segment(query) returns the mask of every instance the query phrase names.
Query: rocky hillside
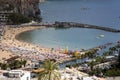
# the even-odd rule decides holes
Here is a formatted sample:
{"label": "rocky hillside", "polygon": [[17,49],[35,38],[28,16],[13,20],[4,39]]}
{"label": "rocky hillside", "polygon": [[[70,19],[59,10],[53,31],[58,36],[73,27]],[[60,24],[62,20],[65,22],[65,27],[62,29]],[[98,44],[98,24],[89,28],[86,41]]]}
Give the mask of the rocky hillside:
{"label": "rocky hillside", "polygon": [[30,17],[35,20],[39,20],[40,18],[40,12],[41,14],[39,7],[39,0],[0,0],[0,10],[12,10],[16,13],[19,13]]}
{"label": "rocky hillside", "polygon": [[13,8],[13,3],[12,2],[14,1],[10,0],[0,0],[0,11],[7,10],[12,10]]}

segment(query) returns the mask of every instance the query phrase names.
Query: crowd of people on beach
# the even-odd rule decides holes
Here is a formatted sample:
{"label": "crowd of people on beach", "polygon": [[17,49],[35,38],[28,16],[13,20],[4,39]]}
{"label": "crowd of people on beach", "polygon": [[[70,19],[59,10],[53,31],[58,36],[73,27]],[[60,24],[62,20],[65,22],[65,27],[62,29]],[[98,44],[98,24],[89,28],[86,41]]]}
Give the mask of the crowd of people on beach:
{"label": "crowd of people on beach", "polygon": [[53,48],[48,48],[41,46],[35,45],[30,43],[19,41],[16,39],[16,37],[19,33],[30,30],[44,28],[44,26],[42,27],[35,27],[37,26],[33,27],[34,26],[27,28],[29,27],[21,27],[11,28],[6,26],[4,29],[5,30],[6,30],[4,35],[1,37],[3,37],[0,43],[0,49],[4,51],[10,51],[12,54],[17,55],[24,59],[28,60],[32,60],[43,61],[46,59],[53,59],[59,62],[61,62],[70,58],[70,56],[66,54],[61,53],[61,51],[60,50],[56,50]]}
{"label": "crowd of people on beach", "polygon": [[[55,59],[57,61],[61,62],[65,60],[69,60],[71,57],[70,55],[64,54],[63,54],[61,50],[57,50],[53,48],[47,48],[42,46],[34,45],[30,43],[19,41],[16,39],[16,35],[17,35],[22,32],[35,29],[44,28],[46,27],[42,26],[44,27],[38,27],[34,26],[36,27],[30,26],[32,27],[27,28],[29,27],[18,27],[14,28],[6,27],[3,29],[6,30],[5,35],[4,33],[3,39],[0,43],[0,49],[8,50],[9,51],[14,54],[18,55],[25,59],[34,60],[40,60],[42,61],[46,59]],[[100,49],[100,50],[105,48],[105,47],[110,45],[113,43],[107,43],[107,44],[96,47]]]}
{"label": "crowd of people on beach", "polygon": [[2,44],[1,42],[0,47],[0,49],[10,51],[16,55],[20,56],[22,58],[32,60],[36,60],[40,61],[38,60],[43,61],[46,59],[55,59],[57,61],[63,61],[65,59],[69,58],[70,56],[65,54],[52,52],[52,49],[51,52],[46,52],[38,51],[34,49],[29,49],[22,47],[11,46],[6,44]]}

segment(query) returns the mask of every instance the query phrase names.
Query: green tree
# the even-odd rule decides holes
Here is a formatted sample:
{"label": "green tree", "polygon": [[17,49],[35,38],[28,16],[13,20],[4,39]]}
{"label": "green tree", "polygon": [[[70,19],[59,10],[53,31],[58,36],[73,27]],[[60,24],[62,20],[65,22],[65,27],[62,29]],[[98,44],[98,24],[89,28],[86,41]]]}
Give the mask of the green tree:
{"label": "green tree", "polygon": [[94,65],[95,67],[96,63],[95,61],[92,61],[88,63],[90,67],[90,75],[92,75],[96,74],[96,70],[94,70]]}
{"label": "green tree", "polygon": [[85,53],[86,55],[87,53],[87,57],[92,58],[96,57],[96,54],[98,50],[96,49],[92,49]]}
{"label": "green tree", "polygon": [[91,70],[93,70],[95,63],[94,61],[91,61],[89,64]]}
{"label": "green tree", "polygon": [[110,47],[109,49],[112,53],[113,55],[115,53],[116,49],[116,47]]}
{"label": "green tree", "polygon": [[8,64],[4,63],[2,64],[1,65],[1,69],[5,70],[9,67]]}
{"label": "green tree", "polygon": [[109,51],[105,51],[103,54],[103,56],[108,56],[109,55]]}
{"label": "green tree", "polygon": [[12,23],[15,24],[27,23],[30,22],[30,18],[27,17],[27,16],[20,14],[16,13],[12,13],[14,14],[9,15],[9,18]]}
{"label": "green tree", "polygon": [[24,60],[22,62],[22,66],[23,64],[25,68],[27,62],[28,61]]}
{"label": "green tree", "polygon": [[21,62],[19,60],[16,60],[13,62],[15,70],[16,68],[20,68],[21,66]]}
{"label": "green tree", "polygon": [[73,57],[75,57],[76,64],[78,64],[78,59],[80,59],[80,57],[81,57],[79,52],[77,51],[76,50],[73,54]]}
{"label": "green tree", "polygon": [[61,74],[57,71],[58,69],[58,64],[55,62],[50,60],[46,60],[43,65],[44,70],[39,73],[39,75],[38,80],[61,80]]}
{"label": "green tree", "polygon": [[102,58],[100,57],[102,56],[97,56],[95,59],[97,63],[101,63]]}
{"label": "green tree", "polygon": [[101,63],[103,63],[107,61],[106,57],[104,56],[102,56],[101,59]]}
{"label": "green tree", "polygon": [[120,54],[119,52],[118,58],[117,62],[118,60],[118,64],[120,67]]}

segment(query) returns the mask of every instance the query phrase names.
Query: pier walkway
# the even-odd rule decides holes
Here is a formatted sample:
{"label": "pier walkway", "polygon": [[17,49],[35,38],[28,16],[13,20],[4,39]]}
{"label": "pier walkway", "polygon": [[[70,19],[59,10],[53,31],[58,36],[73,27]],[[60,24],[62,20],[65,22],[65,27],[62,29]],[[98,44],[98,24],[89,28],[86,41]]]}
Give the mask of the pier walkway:
{"label": "pier walkway", "polygon": [[110,32],[115,32],[116,33],[120,32],[120,30],[118,29],[116,29],[108,27],[99,26],[86,24],[79,23],[71,22],[43,22],[39,23],[34,23],[30,25],[35,26],[45,26],[49,27],[62,28],[68,28],[73,27],[84,28],[95,29],[102,30]]}

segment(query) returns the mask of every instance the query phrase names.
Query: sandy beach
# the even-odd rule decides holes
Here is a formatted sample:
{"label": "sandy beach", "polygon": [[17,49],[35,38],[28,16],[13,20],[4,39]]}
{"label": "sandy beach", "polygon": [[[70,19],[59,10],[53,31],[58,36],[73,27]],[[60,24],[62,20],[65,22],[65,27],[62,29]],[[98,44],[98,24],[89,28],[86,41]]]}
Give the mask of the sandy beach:
{"label": "sandy beach", "polygon": [[[26,48],[31,49],[35,48],[38,49],[37,46],[36,46],[32,44],[20,41],[16,40],[16,38],[15,37],[21,33],[27,31],[32,30],[45,28],[45,26],[40,26],[38,27],[34,26],[36,27],[32,26],[27,26],[29,27],[22,27],[14,28],[10,28],[6,27],[4,36],[2,41],[0,42],[3,44],[10,45],[11,46],[22,47]],[[40,46],[39,45],[39,47],[40,47]],[[42,47],[41,46],[41,48],[42,48]],[[47,49],[47,48],[46,47],[46,49]]]}
{"label": "sandy beach", "polygon": [[[37,29],[42,29],[47,27],[43,26],[26,26],[22,27],[24,26],[21,27],[11,28],[7,26],[5,28],[5,33],[2,40],[1,41],[0,45],[1,47],[0,53],[5,56],[0,56],[0,60],[4,59],[3,58],[7,59],[11,57],[11,55],[15,54],[18,55],[20,55],[17,53],[22,53],[20,54],[21,56],[22,57],[28,59],[43,60],[48,58],[53,59],[55,59],[60,62],[65,60],[69,59],[69,56],[65,54],[60,53],[60,51],[50,48],[45,48],[47,47],[40,46],[25,42],[19,41],[16,39],[16,36],[23,32]],[[23,53],[27,52],[26,53],[26,54]],[[5,48],[6,46],[6,50]],[[29,52],[29,56],[28,54]]]}

